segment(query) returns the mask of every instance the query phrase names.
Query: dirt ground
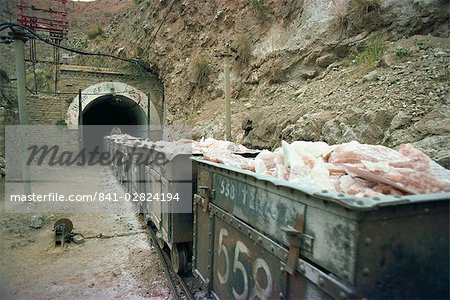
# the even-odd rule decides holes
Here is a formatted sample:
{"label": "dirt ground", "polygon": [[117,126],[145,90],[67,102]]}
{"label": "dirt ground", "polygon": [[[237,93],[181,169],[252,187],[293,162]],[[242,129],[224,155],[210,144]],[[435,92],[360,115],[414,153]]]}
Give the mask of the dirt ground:
{"label": "dirt ground", "polygon": [[[54,213],[41,214],[45,220],[42,228],[34,229],[29,226],[29,220],[34,214],[5,213],[4,182],[1,182],[0,242],[0,299],[171,299],[172,297],[156,252],[149,242],[147,233],[134,211],[133,202],[122,202],[122,213],[72,213],[68,214]],[[73,232],[82,233],[86,238],[101,234],[112,238],[91,238],[80,244],[71,243],[64,249],[54,247],[54,238],[53,225],[60,217],[69,217],[74,225]],[[121,189],[108,168],[99,166],[93,174],[91,170],[88,175],[103,179],[102,186],[120,191]]]}

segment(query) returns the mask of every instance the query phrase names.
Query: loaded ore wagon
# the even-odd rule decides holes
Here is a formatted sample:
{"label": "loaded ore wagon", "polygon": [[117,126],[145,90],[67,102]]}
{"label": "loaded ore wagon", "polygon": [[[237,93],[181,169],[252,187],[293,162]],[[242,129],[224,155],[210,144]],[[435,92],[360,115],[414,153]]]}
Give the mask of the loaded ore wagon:
{"label": "loaded ore wagon", "polygon": [[448,298],[449,234],[449,193],[414,196],[382,196],[375,199],[362,199],[326,190],[319,191],[237,168],[223,165],[197,158],[198,174],[198,188],[195,196],[194,223],[194,272],[219,299],[253,299],[256,295],[261,299],[286,298],[290,299],[329,298],[345,299],[352,298]]}
{"label": "loaded ore wagon", "polygon": [[[131,178],[139,179],[140,185],[133,185],[141,192],[159,193],[183,191],[183,195],[189,194],[189,203],[192,213],[178,213],[163,208],[168,203],[147,202],[145,211],[151,224],[158,229],[161,248],[167,244],[171,250],[174,270],[182,274],[191,265],[193,275],[202,283],[209,295],[219,299],[324,299],[449,298],[449,210],[450,190],[449,171],[432,162],[427,156],[410,145],[404,145],[397,151],[382,146],[364,145],[354,142],[333,146],[323,143],[295,142],[291,144],[283,142],[281,147],[272,152],[265,150],[256,155],[236,155],[250,150],[243,148],[228,148],[228,144],[192,142],[192,154],[161,147],[159,151],[175,153],[171,159],[178,158],[163,165],[148,164],[140,168],[132,168]],[[121,147],[110,145],[121,141],[110,140],[109,149],[121,151]]]}

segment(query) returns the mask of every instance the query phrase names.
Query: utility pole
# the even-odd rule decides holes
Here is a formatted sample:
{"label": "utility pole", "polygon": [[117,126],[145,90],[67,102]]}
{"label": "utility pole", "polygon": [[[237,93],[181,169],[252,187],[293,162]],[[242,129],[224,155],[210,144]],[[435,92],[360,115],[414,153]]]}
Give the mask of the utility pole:
{"label": "utility pole", "polygon": [[231,133],[231,102],[230,97],[231,97],[230,76],[230,71],[229,58],[225,56],[224,74],[225,88],[224,86],[225,92],[224,90],[225,96],[225,112],[226,118],[225,116],[226,132],[226,138],[227,142],[232,140]]}
{"label": "utility pole", "polygon": [[15,45],[16,65],[17,88],[18,104],[19,115],[20,133],[22,149],[21,150],[21,155],[22,175],[24,187],[24,192],[27,196],[31,194],[30,171],[29,167],[26,163],[26,159],[27,140],[25,124],[27,126],[26,104],[26,83],[25,62],[24,45],[27,40],[26,36],[22,32],[18,31],[13,31],[12,36]]}
{"label": "utility pole", "polygon": [[[83,143],[83,119],[82,100],[82,91],[83,90],[79,89],[78,94],[78,125],[79,143],[79,150],[82,151],[84,146]],[[81,161],[81,156],[80,159]]]}
{"label": "utility pole", "polygon": [[150,138],[150,123],[151,119],[150,121],[151,104],[151,95],[152,94],[148,93],[147,100],[147,138],[151,139]]}

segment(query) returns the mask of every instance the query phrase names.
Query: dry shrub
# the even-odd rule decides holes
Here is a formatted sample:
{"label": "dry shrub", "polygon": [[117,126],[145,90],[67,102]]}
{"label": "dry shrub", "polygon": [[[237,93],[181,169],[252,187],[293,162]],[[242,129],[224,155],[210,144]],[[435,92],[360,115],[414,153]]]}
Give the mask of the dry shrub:
{"label": "dry shrub", "polygon": [[236,48],[237,50],[237,55],[239,59],[243,64],[248,65],[250,61],[252,55],[251,44],[249,39],[247,36],[243,36],[238,39]]}
{"label": "dry shrub", "polygon": [[384,53],[386,49],[382,35],[376,35],[369,40],[363,47],[362,51],[358,52],[354,52],[351,57],[355,62],[359,65],[363,72],[367,72],[375,68],[377,62],[382,58]]}
{"label": "dry shrub", "polygon": [[200,87],[204,87],[207,84],[210,73],[210,69],[208,61],[204,58],[203,57],[199,57],[193,61],[192,68],[192,75],[194,80]]}
{"label": "dry shrub", "polygon": [[271,84],[279,84],[287,81],[287,75],[285,69],[278,65],[273,65],[269,72],[270,80],[269,78],[269,83]]}
{"label": "dry shrub", "polygon": [[413,53],[414,52],[410,49],[404,48],[397,48],[395,52],[397,57],[401,58],[402,59],[412,57]]}
{"label": "dry shrub", "polygon": [[266,15],[265,11],[264,0],[251,0],[251,2],[254,8],[256,9],[258,16],[261,21],[266,21]]}
{"label": "dry shrub", "polygon": [[348,5],[341,0],[335,4],[335,9],[333,13],[332,14],[332,28],[334,28],[339,32],[343,34],[347,32],[349,24],[349,22]]}
{"label": "dry shrub", "polygon": [[102,28],[99,27],[91,29],[86,32],[87,38],[91,40],[103,35],[104,32]]}

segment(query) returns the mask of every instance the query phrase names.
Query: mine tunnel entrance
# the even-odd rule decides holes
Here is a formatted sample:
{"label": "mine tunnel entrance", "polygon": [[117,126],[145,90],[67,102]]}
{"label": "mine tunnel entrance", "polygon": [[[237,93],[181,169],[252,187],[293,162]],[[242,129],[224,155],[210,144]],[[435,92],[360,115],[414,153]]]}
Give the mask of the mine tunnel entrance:
{"label": "mine tunnel entrance", "polygon": [[87,105],[83,110],[82,120],[83,128],[83,144],[87,151],[91,151],[97,146],[102,150],[103,141],[103,137],[110,134],[113,128],[120,128],[121,132],[134,136],[145,136],[147,120],[147,116],[143,109],[134,101],[124,96],[116,95],[104,95],[96,99]]}

